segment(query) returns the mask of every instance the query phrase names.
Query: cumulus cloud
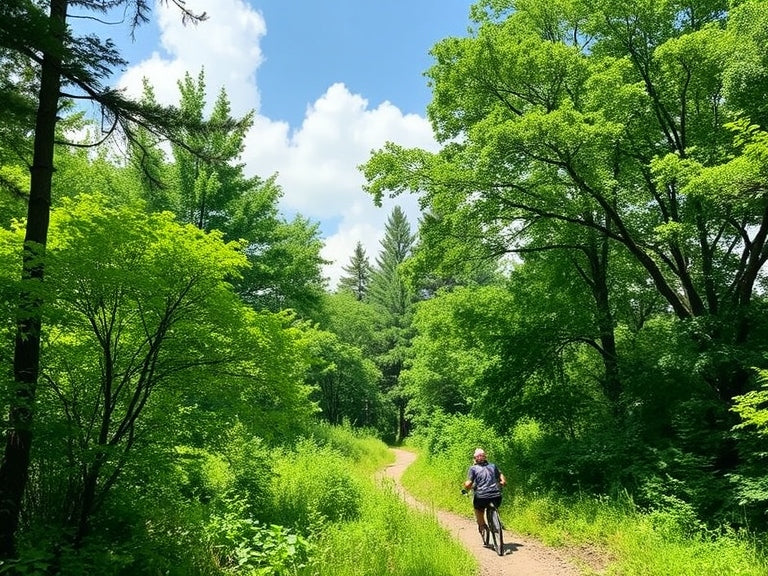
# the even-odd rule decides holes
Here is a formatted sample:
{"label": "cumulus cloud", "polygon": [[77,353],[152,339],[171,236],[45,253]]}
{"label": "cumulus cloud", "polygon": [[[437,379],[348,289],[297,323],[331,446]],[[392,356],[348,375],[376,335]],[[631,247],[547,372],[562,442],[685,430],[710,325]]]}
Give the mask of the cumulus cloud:
{"label": "cumulus cloud", "polygon": [[[357,167],[366,161],[371,151],[381,147],[389,140],[403,145],[431,149],[436,147],[429,123],[421,116],[403,113],[389,101],[372,106],[363,95],[351,93],[344,83],[334,82],[321,94],[307,97],[316,99],[306,110],[301,125],[296,127],[257,114],[253,127],[247,136],[243,158],[247,174],[267,177],[278,172],[278,182],[284,191],[280,209],[288,216],[299,213],[320,224],[325,238],[324,258],[333,262],[324,270],[333,287],[342,273],[342,267],[348,264],[356,243],[361,241],[372,263],[378,253],[387,217],[396,204],[402,206],[415,232],[419,214],[416,198],[387,199],[379,209],[362,189],[365,180]],[[209,12],[210,19],[198,28],[181,26],[177,13],[160,7],[161,40],[164,53],[156,52],[147,60],[128,70],[121,82],[130,91],[140,91],[142,77],[148,77],[162,103],[178,102],[177,82],[185,72],[195,75],[204,67],[210,102],[223,86],[232,102],[233,113],[242,114],[251,109],[258,111],[257,69],[263,60],[259,42],[268,29],[263,17],[240,0],[219,0],[215,3],[190,2],[191,8],[203,7]]]}
{"label": "cumulus cloud", "polygon": [[153,86],[159,101],[166,104],[177,103],[179,98],[178,82],[187,73],[196,78],[201,70],[205,70],[205,79],[210,101],[214,100],[222,87],[226,89],[234,114],[241,115],[259,108],[259,94],[256,82],[256,71],[264,60],[259,41],[268,32],[263,16],[249,7],[243,0],[217,0],[215,4],[201,0],[189,0],[186,5],[194,12],[207,12],[209,19],[198,25],[182,23],[178,9],[171,3],[158,2],[155,8],[156,19],[160,30],[160,45],[150,58],[129,68],[118,83],[135,97],[141,94],[142,78],[147,77]]}
{"label": "cumulus cloud", "polygon": [[371,151],[382,146],[388,139],[410,147],[435,148],[429,122],[417,115],[405,115],[387,101],[371,109],[364,97],[351,93],[343,84],[335,83],[308,108],[302,125],[292,133],[286,123],[275,123],[261,116],[248,137],[245,160],[249,170],[262,175],[279,172],[278,180],[284,190],[283,207],[289,211],[296,211],[316,221],[338,223],[333,231],[326,226],[326,244],[322,255],[333,262],[325,270],[333,286],[342,273],[342,267],[348,264],[357,241],[361,241],[372,262],[378,254],[386,220],[395,204],[402,206],[415,232],[418,221],[418,203],[412,196],[386,200],[381,207],[376,207],[371,197],[363,192],[364,179],[357,167],[366,161]]}

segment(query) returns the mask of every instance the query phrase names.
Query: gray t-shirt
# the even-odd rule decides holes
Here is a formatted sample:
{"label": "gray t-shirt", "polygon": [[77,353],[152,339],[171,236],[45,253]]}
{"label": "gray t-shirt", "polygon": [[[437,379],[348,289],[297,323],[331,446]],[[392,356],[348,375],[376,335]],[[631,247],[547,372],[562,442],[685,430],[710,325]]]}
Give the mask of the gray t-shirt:
{"label": "gray t-shirt", "polygon": [[494,463],[485,462],[481,464],[475,464],[470,467],[468,473],[468,479],[473,482],[475,497],[482,498],[495,498],[502,495],[501,487],[499,483],[501,473]]}

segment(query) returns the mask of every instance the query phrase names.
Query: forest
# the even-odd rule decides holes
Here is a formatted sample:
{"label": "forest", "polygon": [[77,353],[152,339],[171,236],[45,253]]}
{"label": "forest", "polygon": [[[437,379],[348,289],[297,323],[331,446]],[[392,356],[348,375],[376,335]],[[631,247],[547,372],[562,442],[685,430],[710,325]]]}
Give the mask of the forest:
{"label": "forest", "polygon": [[[612,574],[765,574],[768,569],[768,120],[768,0],[479,0],[470,9],[468,34],[435,43],[425,76],[433,96],[426,113],[441,148],[432,152],[388,142],[359,167],[371,203],[409,193],[418,195],[422,218],[412,223],[398,206],[390,212],[377,255],[353,246],[338,287],[324,279],[320,226],[300,214],[288,219],[280,211],[281,186],[277,175],[245,176],[244,140],[254,116],[233,117],[225,90],[208,102],[204,69],[186,71],[175,106],[161,105],[148,82],[139,101],[108,85],[113,71],[127,64],[109,38],[74,32],[71,11],[99,16],[117,7],[129,15],[124,26],[139,28],[154,17],[150,0],[4,0],[0,5],[0,380],[0,574],[169,574],[173,575],[470,574],[476,569],[442,533],[405,513],[396,496],[369,479],[392,458],[386,446],[405,445],[420,452],[415,491],[456,496],[473,449],[482,443],[507,472],[521,524],[526,510],[554,528],[560,515],[586,509],[593,528],[606,510],[627,515],[662,539],[718,551],[723,566],[651,570],[635,549]],[[178,0],[159,0],[176,8],[179,20],[205,27],[207,17]],[[617,546],[616,539],[601,534],[597,545]],[[341,568],[352,545],[356,566]]]}

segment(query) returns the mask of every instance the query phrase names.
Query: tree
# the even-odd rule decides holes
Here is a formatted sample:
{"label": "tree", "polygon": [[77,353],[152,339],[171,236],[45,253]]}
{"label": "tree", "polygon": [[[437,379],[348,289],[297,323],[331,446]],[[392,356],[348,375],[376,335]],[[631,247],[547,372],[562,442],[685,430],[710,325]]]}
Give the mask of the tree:
{"label": "tree", "polygon": [[325,292],[326,280],[322,275],[322,267],[326,262],[320,255],[323,245],[318,225],[297,214],[291,222],[281,221],[263,241],[250,243],[245,250],[252,265],[238,285],[238,291],[247,302],[257,309],[276,311],[291,309],[306,319],[315,319],[321,314],[322,298]]}
{"label": "tree", "polygon": [[315,330],[305,330],[306,342],[310,355],[314,360],[308,372],[307,383],[315,388],[313,396],[318,402],[321,417],[332,424],[337,425],[347,422],[356,427],[372,427],[376,425],[381,409],[381,399],[378,385],[381,375],[373,361],[364,357],[360,348],[343,342],[338,336],[330,332]]}
{"label": "tree", "polygon": [[[491,395],[482,386],[483,374],[500,361],[499,342],[501,335],[510,332],[513,321],[513,297],[503,285],[476,288],[458,287],[452,290],[443,290],[433,297],[417,303],[413,321],[414,335],[408,357],[409,362],[400,375],[400,379],[412,400],[413,412],[426,422],[435,411],[447,414],[467,414],[471,412],[484,412],[484,401]],[[507,416],[501,405],[508,402],[509,397],[498,398],[496,393],[487,408],[498,413],[501,420]]]}
{"label": "tree", "polygon": [[398,439],[402,441],[408,435],[408,422],[406,416],[406,410],[408,399],[399,383],[399,377],[403,367],[411,336],[412,305],[413,297],[400,272],[400,267],[409,255],[415,239],[405,215],[400,206],[395,206],[389,216],[386,224],[384,237],[381,241],[381,250],[377,258],[368,294],[368,300],[380,313],[379,335],[375,360],[383,374],[383,387],[390,400],[396,405],[398,412]]}
{"label": "tree", "polygon": [[[139,106],[123,97],[120,92],[103,87],[102,82],[113,70],[124,63],[110,41],[102,42],[95,36],[75,37],[67,25],[70,0],[49,0],[47,14],[37,3],[30,0],[9,0],[0,6],[0,47],[30,63],[37,71],[37,110],[34,122],[34,142],[30,167],[29,195],[23,260],[22,283],[18,300],[17,331],[14,359],[14,387],[3,459],[0,465],[0,558],[13,557],[15,548],[14,535],[18,525],[21,502],[28,475],[31,443],[33,410],[40,365],[41,292],[37,289],[44,277],[44,261],[50,215],[54,149],[56,141],[56,127],[62,99],[73,97],[89,99],[100,105],[107,121],[130,137],[139,124],[171,136],[183,123],[174,110]],[[118,5],[133,8],[132,23],[134,27],[148,20],[149,6],[145,0],[123,0],[106,5],[99,1],[86,0],[75,3],[82,9],[100,12]],[[205,14],[197,15],[185,7],[182,0],[171,0],[182,12],[183,20],[195,22],[205,18]],[[75,93],[66,93],[62,89],[70,89]]]}
{"label": "tree", "polygon": [[[50,281],[58,285],[57,298],[49,300],[51,342],[45,353],[51,356],[42,377],[55,392],[78,437],[71,447],[78,453],[75,469],[81,470],[80,489],[71,502],[70,521],[74,529],[74,542],[77,547],[87,533],[89,519],[118,479],[130,456],[135,442],[144,440],[143,413],[157,389],[193,368],[232,363],[239,359],[230,344],[243,336],[235,324],[239,303],[225,280],[247,264],[237,244],[223,244],[220,234],[204,235],[192,227],[175,223],[167,212],[147,215],[142,207],[110,207],[106,198],[84,197],[75,202],[67,201],[54,215],[47,259]],[[67,362],[67,347],[77,349],[77,361]]]}
{"label": "tree", "polygon": [[[321,268],[325,262],[319,254],[322,247],[318,225],[298,214],[290,223],[279,217],[277,204],[282,193],[275,174],[265,180],[257,176],[247,178],[244,174],[244,165],[240,162],[246,130],[252,125],[253,113],[249,112],[234,125],[224,122],[230,115],[230,105],[226,92],[222,89],[215,102],[209,119],[204,118],[206,103],[204,70],[195,81],[188,74],[179,85],[181,95],[180,110],[190,123],[214,126],[200,135],[190,130],[182,145],[173,146],[173,170],[179,193],[176,212],[182,221],[189,222],[206,231],[221,230],[227,240],[246,240],[245,250],[251,265],[238,283],[238,291],[254,308],[275,311],[291,308],[307,319],[318,314],[320,296],[326,287]],[[207,153],[202,157],[189,149],[203,150]]]}
{"label": "tree", "polygon": [[[172,185],[170,175],[172,171],[166,160],[166,153],[160,145],[160,138],[149,129],[139,126],[133,138],[129,139],[127,159],[142,187],[142,197],[146,200],[148,211],[160,211],[167,210],[178,214],[180,210],[179,189]],[[142,103],[149,106],[156,106],[157,104],[153,87],[144,78],[143,85]]]}
{"label": "tree", "polygon": [[358,240],[353,254],[348,265],[343,267],[343,270],[346,274],[339,279],[339,290],[348,290],[352,292],[358,300],[365,300],[372,273],[372,268],[361,242]]}
{"label": "tree", "polygon": [[[444,148],[436,155],[388,144],[365,164],[368,189],[378,200],[385,191],[416,190],[436,218],[450,221],[455,231],[462,220],[480,224],[468,228],[487,237],[474,239],[511,252],[559,247],[564,236],[592,262],[580,268],[593,291],[606,361],[610,359],[611,318],[604,303],[606,263],[600,255],[619,253],[633,261],[676,316],[687,323],[700,347],[699,373],[726,406],[749,386],[749,363],[761,363],[759,333],[754,331],[760,311],[751,302],[768,254],[768,214],[761,173],[764,155],[763,100],[748,97],[753,91],[735,78],[744,61],[757,62],[758,77],[764,65],[753,49],[768,6],[762,2],[745,2],[729,10],[727,2],[699,2],[684,10],[675,3],[617,3],[605,2],[519,2],[479,2],[472,11],[478,28],[469,38],[448,38],[432,48],[436,63],[428,72],[434,91],[428,112]],[[606,376],[608,396],[622,393]]]}
{"label": "tree", "polygon": [[361,349],[366,357],[372,357],[375,347],[375,340],[379,317],[376,308],[368,302],[358,300],[356,296],[350,292],[342,291],[325,295],[323,299],[323,314],[319,322],[321,327],[339,336],[342,341]]}
{"label": "tree", "polygon": [[[271,442],[303,428],[316,409],[308,397],[311,389],[302,383],[308,361],[300,341],[305,335],[291,326],[295,320],[276,315],[255,313],[236,296],[229,281],[248,264],[239,244],[222,242],[220,232],[202,233],[193,226],[177,223],[168,212],[147,214],[142,203],[115,206],[113,197],[86,195],[66,200],[53,212],[47,256],[47,278],[59,287],[56,298],[46,302],[41,375],[35,421],[34,474],[24,502],[27,534],[44,525],[51,541],[36,544],[80,548],[90,534],[89,544],[103,535],[91,533],[90,526],[109,517],[108,510],[132,491],[131,485],[155,464],[156,472],[177,465],[179,445],[210,448],[238,423],[251,436],[257,435]],[[12,254],[22,242],[20,232],[1,235],[0,255]]]}
{"label": "tree", "polygon": [[[204,114],[206,100],[204,71],[200,71],[196,81],[188,74],[178,83],[181,97],[179,106],[180,112],[193,125],[209,124],[219,128],[200,133],[189,131],[183,140],[184,144],[172,146],[176,176],[180,195],[178,212],[182,221],[189,222],[206,231],[216,229],[227,232],[231,224],[231,215],[238,212],[236,205],[243,202],[249,192],[256,190],[263,184],[259,178],[247,179],[243,174],[243,165],[237,162],[242,154],[245,134],[253,122],[253,112],[249,112],[234,125],[227,125],[226,120],[231,117],[231,109],[227,93],[222,89],[214,103],[210,118],[206,120]],[[190,150],[206,150],[203,158]]]}

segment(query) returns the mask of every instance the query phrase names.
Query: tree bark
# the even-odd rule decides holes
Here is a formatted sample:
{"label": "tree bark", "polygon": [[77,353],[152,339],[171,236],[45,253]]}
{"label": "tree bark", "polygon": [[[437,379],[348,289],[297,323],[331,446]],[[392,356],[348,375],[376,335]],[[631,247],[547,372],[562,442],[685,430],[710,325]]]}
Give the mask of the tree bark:
{"label": "tree bark", "polygon": [[61,67],[68,0],[51,0],[49,19],[49,35],[56,40],[56,49],[43,55],[38,109],[36,119],[26,232],[24,244],[23,267],[14,355],[14,391],[9,412],[9,425],[3,459],[0,465],[0,559],[16,556],[16,538],[22,501],[28,478],[32,440],[33,415],[40,357],[41,307],[40,287],[44,276],[44,260],[50,215],[54,147],[61,79]]}

